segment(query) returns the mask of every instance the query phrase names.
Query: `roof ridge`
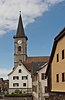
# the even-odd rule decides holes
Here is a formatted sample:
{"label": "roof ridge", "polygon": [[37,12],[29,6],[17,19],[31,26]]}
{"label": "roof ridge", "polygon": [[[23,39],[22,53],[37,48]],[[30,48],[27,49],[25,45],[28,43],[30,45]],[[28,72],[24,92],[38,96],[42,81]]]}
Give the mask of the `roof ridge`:
{"label": "roof ridge", "polygon": [[60,37],[61,34],[62,36],[65,30],[65,26],[58,34],[54,39],[55,41],[59,38],[57,37]]}
{"label": "roof ridge", "polygon": [[28,58],[40,57],[50,57],[48,56],[29,56]]}

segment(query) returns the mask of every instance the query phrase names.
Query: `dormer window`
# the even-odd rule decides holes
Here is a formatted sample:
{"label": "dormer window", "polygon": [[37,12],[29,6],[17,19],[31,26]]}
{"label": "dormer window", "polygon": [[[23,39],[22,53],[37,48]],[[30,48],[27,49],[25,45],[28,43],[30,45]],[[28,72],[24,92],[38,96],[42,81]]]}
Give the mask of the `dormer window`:
{"label": "dormer window", "polygon": [[21,71],[23,70],[19,69],[19,73],[23,72]]}
{"label": "dormer window", "polygon": [[21,46],[19,46],[18,49],[19,52],[21,52]]}

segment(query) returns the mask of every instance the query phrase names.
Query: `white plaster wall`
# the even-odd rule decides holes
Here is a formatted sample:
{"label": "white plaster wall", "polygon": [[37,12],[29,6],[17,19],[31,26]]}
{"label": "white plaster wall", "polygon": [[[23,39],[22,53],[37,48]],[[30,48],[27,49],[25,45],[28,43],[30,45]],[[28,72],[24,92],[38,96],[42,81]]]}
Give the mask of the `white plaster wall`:
{"label": "white plaster wall", "polygon": [[33,96],[37,98],[38,98],[38,94],[35,92],[33,92]]}
{"label": "white plaster wall", "polygon": [[47,86],[47,79],[41,80],[41,73],[46,73],[47,65],[46,66],[42,68],[42,69],[38,71],[38,77],[41,84],[41,87],[43,96],[48,96],[47,92],[46,94],[45,91],[45,86]]}
{"label": "white plaster wall", "polygon": [[[38,100],[42,100],[43,97],[43,100],[45,100],[45,96],[48,96],[48,93],[45,93],[45,86],[47,86],[47,79],[42,80],[41,77],[41,73],[46,73],[47,65],[46,63],[45,67],[44,67],[43,67],[45,65],[41,66],[41,68],[42,66],[43,68],[38,71],[37,72],[37,81],[34,81],[33,84],[36,85],[37,85],[37,92],[33,92],[34,98],[35,96],[37,100],[40,99]],[[40,92],[39,88],[39,85],[38,82],[42,83],[41,84],[41,88],[40,86],[41,90]],[[40,93],[40,98],[39,96]],[[41,92],[42,90],[42,94]],[[41,95],[42,95],[42,96],[41,97]]]}
{"label": "white plaster wall", "polygon": [[[17,67],[13,72],[13,73],[9,75],[9,88],[32,88],[32,82],[31,73],[25,68],[23,64],[22,65]],[[28,74],[28,79],[26,80],[22,80],[22,76],[27,76]],[[13,80],[13,76],[19,76],[19,80],[15,79],[17,80]],[[13,83],[19,83],[19,86],[17,87],[13,87]],[[23,83],[26,83],[28,85],[25,87],[23,87]],[[18,70],[21,69],[22,71],[22,73],[19,73]]]}

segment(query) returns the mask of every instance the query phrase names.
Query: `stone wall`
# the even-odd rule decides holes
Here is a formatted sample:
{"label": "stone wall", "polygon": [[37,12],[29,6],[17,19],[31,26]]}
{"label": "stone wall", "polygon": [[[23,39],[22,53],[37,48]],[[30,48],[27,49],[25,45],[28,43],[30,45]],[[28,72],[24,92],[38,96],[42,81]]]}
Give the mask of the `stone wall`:
{"label": "stone wall", "polygon": [[18,89],[12,88],[14,89],[10,88],[9,90],[9,94],[13,93],[17,90],[19,90],[23,93],[32,93],[32,89]]}
{"label": "stone wall", "polygon": [[32,100],[32,97],[6,97],[2,99],[0,99],[1,100]]}
{"label": "stone wall", "polygon": [[65,93],[50,93],[49,96],[49,100],[65,100]]}

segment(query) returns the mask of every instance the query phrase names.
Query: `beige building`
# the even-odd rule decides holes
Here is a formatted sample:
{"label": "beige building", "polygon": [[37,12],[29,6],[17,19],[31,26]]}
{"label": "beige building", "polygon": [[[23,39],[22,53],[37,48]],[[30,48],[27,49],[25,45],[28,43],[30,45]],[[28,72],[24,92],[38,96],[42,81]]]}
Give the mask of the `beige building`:
{"label": "beige building", "polygon": [[[65,28],[55,37],[53,46],[51,54],[49,61],[48,68],[46,74],[48,77],[48,88],[49,92],[53,92],[55,94],[51,94],[54,95],[55,95],[53,100],[65,100]],[[52,100],[52,97],[54,96],[50,96],[50,99],[48,100]]]}

